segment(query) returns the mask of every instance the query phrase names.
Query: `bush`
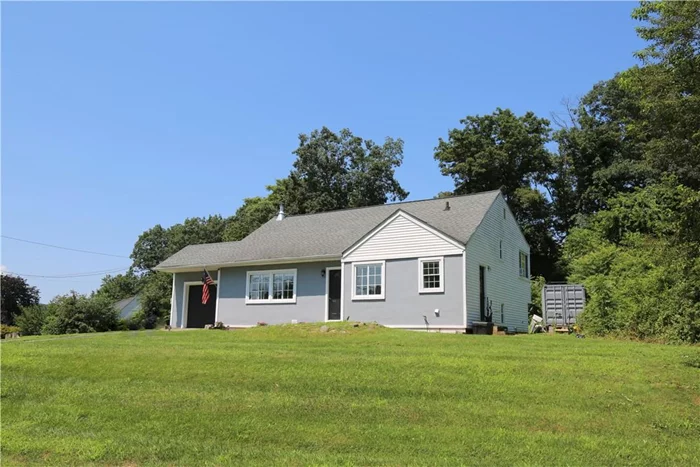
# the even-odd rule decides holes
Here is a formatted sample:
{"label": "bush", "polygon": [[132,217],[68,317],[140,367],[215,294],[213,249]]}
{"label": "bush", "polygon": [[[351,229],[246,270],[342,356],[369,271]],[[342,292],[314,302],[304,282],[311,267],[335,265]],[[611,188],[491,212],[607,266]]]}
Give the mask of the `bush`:
{"label": "bush", "polygon": [[47,310],[45,305],[37,305],[33,306],[22,308],[22,313],[16,318],[16,322],[21,331],[22,335],[40,335],[42,328],[46,322],[47,314]]}
{"label": "bush", "polygon": [[2,324],[0,324],[0,337],[4,338],[6,334],[10,334],[18,332],[20,332],[20,328],[16,326],[10,326]]}
{"label": "bush", "polygon": [[142,310],[138,310],[128,317],[121,320],[120,329],[127,330],[140,330],[145,328],[145,315]]}
{"label": "bush", "polygon": [[571,270],[570,281],[584,283],[589,300],[580,319],[580,324],[591,334],[619,336],[679,343],[700,343],[700,233],[692,219],[700,206],[700,192],[666,183],[610,199],[610,208],[591,217],[587,226],[572,230],[563,249]]}
{"label": "bush", "polygon": [[110,300],[106,297],[96,296],[88,297],[74,292],[70,294],[54,298],[47,307],[47,317],[42,330],[42,334],[65,334],[78,333],[101,332],[115,330],[119,328],[119,317]]}

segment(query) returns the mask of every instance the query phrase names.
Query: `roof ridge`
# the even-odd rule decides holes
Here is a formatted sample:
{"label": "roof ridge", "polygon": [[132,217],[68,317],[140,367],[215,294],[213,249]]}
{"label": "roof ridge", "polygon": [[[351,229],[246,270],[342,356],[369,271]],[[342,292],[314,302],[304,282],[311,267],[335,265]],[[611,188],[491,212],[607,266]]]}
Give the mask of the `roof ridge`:
{"label": "roof ridge", "polygon": [[[457,198],[461,198],[497,192],[501,192],[500,188],[499,189],[491,190],[461,195],[455,195],[447,197],[437,198],[427,198],[409,201],[403,201],[392,203],[388,203],[377,205],[346,208],[339,209],[314,213],[310,213],[293,215],[288,215],[284,218],[296,218],[340,212],[345,212],[353,210],[357,210],[389,206],[397,206],[421,202],[447,200]],[[275,220],[274,216],[271,220]]]}

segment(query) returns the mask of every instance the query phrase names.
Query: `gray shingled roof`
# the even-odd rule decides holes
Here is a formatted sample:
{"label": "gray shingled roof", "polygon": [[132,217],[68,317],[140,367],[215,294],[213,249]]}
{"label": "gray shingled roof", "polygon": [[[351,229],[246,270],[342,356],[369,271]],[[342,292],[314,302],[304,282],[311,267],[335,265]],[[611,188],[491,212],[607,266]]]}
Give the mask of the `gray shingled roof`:
{"label": "gray shingled roof", "polygon": [[[348,209],[323,213],[287,217],[281,221],[272,219],[241,241],[196,245],[190,245],[159,264],[156,269],[171,270],[279,259],[338,257],[347,249],[399,209],[414,216],[447,235],[462,243],[466,243],[500,192],[496,191],[446,198],[397,203],[361,208]],[[450,210],[444,210],[446,201],[450,202]]]}

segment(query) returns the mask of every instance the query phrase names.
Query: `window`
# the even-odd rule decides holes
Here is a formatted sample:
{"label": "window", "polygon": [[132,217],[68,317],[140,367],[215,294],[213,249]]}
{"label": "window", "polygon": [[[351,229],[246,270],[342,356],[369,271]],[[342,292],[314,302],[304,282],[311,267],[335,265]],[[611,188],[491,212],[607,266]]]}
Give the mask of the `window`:
{"label": "window", "polygon": [[247,278],[246,303],[250,304],[263,303],[296,303],[296,269],[291,270],[259,271],[248,271]]}
{"label": "window", "polygon": [[504,305],[503,302],[500,306],[501,322],[503,324],[505,320],[504,319]]}
{"label": "window", "polygon": [[519,261],[519,270],[520,276],[525,278],[529,278],[528,261],[528,255],[520,250]]}
{"label": "window", "polygon": [[443,258],[423,258],[419,259],[419,293],[444,292],[444,273]]}
{"label": "window", "polygon": [[503,219],[506,219],[506,210],[507,209],[503,208]]}
{"label": "window", "polygon": [[499,240],[499,258],[502,259],[503,259],[503,241],[501,240]]}
{"label": "window", "polygon": [[371,263],[353,263],[354,272],[353,277],[353,299],[384,299],[384,262],[373,262]]}

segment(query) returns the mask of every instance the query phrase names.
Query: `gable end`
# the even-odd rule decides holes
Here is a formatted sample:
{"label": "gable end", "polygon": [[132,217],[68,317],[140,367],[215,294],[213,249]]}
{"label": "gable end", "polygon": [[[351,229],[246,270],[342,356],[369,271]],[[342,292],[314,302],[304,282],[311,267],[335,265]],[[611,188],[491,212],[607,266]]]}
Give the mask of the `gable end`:
{"label": "gable end", "polygon": [[403,211],[399,210],[372,230],[343,253],[343,262],[351,261],[387,259],[412,258],[426,256],[434,256],[457,255],[463,253],[464,245],[415,217]]}

